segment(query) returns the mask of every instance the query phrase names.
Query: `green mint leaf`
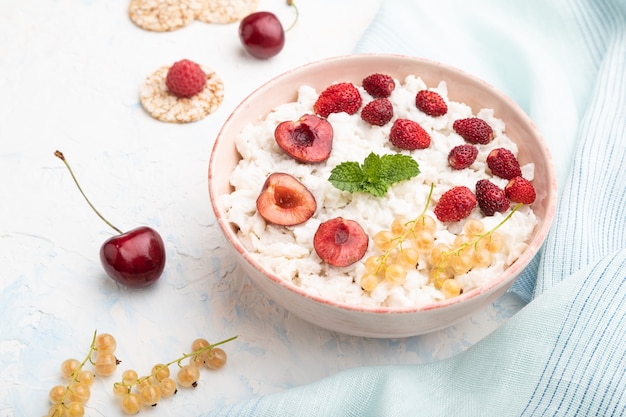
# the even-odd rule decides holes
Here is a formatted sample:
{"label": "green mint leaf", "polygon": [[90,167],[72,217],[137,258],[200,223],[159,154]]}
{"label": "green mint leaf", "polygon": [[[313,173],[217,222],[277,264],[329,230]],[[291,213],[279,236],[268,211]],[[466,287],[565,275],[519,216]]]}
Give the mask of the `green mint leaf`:
{"label": "green mint leaf", "polygon": [[411,156],[402,154],[386,154],[381,157],[372,152],[365,159],[362,165],[356,162],[344,162],[336,166],[331,172],[329,179],[332,185],[343,191],[356,192],[366,192],[379,197],[384,196],[390,186],[398,182],[410,179],[420,173],[419,167],[417,163]]}
{"label": "green mint leaf", "polygon": [[381,166],[382,162],[381,157],[372,152],[365,158],[362,168],[364,176],[364,180],[368,183],[375,184],[381,182]]}
{"label": "green mint leaf", "polygon": [[333,186],[340,190],[352,192],[356,192],[361,191],[361,185],[364,180],[364,175],[359,163],[355,162],[344,162],[334,167],[328,180],[330,181]]}
{"label": "green mint leaf", "polygon": [[366,182],[362,184],[362,190],[363,192],[367,192],[373,195],[378,197],[382,197],[385,195],[388,190],[388,185],[382,182],[376,183]]}
{"label": "green mint leaf", "polygon": [[390,185],[406,180],[418,175],[420,172],[418,164],[411,156],[402,154],[387,154],[382,156],[380,167],[380,179]]}

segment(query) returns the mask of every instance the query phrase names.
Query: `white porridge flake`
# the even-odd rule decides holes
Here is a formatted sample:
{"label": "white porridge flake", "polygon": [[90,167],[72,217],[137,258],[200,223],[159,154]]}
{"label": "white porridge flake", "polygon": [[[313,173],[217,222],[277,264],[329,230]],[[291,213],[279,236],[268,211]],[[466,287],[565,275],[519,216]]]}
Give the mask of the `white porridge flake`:
{"label": "white porridge flake", "polygon": [[[388,230],[393,220],[399,217],[413,219],[421,213],[428,198],[430,187],[434,184],[432,200],[425,213],[434,218],[433,210],[441,195],[452,187],[463,185],[473,190],[478,179],[488,179],[503,189],[508,181],[494,176],[486,168],[486,157],[493,148],[505,147],[517,155],[517,145],[505,134],[505,123],[496,117],[492,109],[479,109],[475,115],[467,104],[448,101],[445,81],[433,88],[446,100],[448,111],[444,116],[430,117],[415,108],[415,96],[418,91],[430,88],[417,76],[410,75],[402,82],[396,81],[396,87],[390,97],[394,110],[393,120],[380,128],[362,121],[359,114],[331,113],[327,119],[333,127],[335,139],[330,157],[324,163],[308,164],[296,162],[278,147],[274,138],[274,130],[281,121],[299,119],[304,113],[314,114],[313,107],[319,93],[308,85],[300,87],[297,101],[278,106],[261,122],[248,125],[236,140],[236,146],[242,158],[230,178],[235,191],[222,200],[230,222],[237,226],[240,239],[253,257],[275,274],[312,294],[337,302],[370,307],[400,307],[419,306],[442,300],[444,295],[429,282],[428,271],[422,264],[408,272],[405,284],[395,286],[383,281],[371,293],[361,290],[360,279],[365,270],[363,262],[367,257],[378,253],[370,240],[380,230]],[[390,128],[396,118],[407,118],[417,122],[431,135],[431,145],[426,149],[400,152],[411,156],[419,163],[420,174],[411,179],[392,185],[383,198],[364,193],[351,193],[336,189],[328,180],[332,169],[346,160],[362,162],[371,151],[379,155],[394,154],[399,152],[388,140]],[[267,224],[256,211],[255,201],[268,174],[281,171],[293,175],[311,191],[317,202],[317,210],[312,218],[300,225],[286,227]],[[313,248],[313,237],[320,223],[339,216],[357,221],[370,237],[369,249],[363,259],[347,267],[333,267],[322,262]],[[529,205],[518,209],[498,230],[505,240],[505,251],[495,254],[491,267],[477,268],[456,277],[465,292],[489,282],[516,260],[525,249],[538,221]],[[458,171],[449,168],[447,158],[450,148],[466,143],[451,127],[456,119],[478,116],[493,128],[494,138],[489,144],[479,146],[478,159],[468,168]],[[449,243],[461,232],[465,220],[453,223],[438,223],[435,237],[438,242]],[[488,231],[500,223],[510,212],[484,217],[477,207],[467,219],[480,219]],[[521,167],[525,178],[532,181],[534,165],[530,163]],[[365,90],[359,87],[365,105],[371,98]]]}

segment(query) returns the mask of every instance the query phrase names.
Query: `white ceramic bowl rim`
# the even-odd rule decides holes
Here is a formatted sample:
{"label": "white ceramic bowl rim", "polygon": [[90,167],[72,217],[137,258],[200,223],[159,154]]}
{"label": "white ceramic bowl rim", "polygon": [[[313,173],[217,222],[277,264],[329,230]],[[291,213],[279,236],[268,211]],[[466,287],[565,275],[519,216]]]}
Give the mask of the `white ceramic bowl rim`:
{"label": "white ceramic bowl rim", "polygon": [[[266,269],[248,253],[239,240],[225,216],[220,215],[219,196],[212,186],[211,179],[218,146],[217,140],[211,154],[209,165],[209,189],[211,196],[211,202],[220,227],[233,247],[249,264],[275,283],[296,294],[322,304],[337,308],[358,312],[393,314],[407,314],[430,310],[442,309],[478,296],[495,288],[506,284],[507,277],[518,274],[529,264],[538,251],[549,230],[556,210],[555,193],[550,196],[552,201],[548,201],[546,212],[528,247],[515,262],[508,267],[502,274],[479,287],[452,298],[416,307],[375,307],[361,306],[338,302],[308,293],[296,285],[281,278]],[[337,61],[348,59],[354,60],[376,57],[390,57],[435,65],[445,65],[436,61],[416,57],[397,54],[369,54],[365,53],[337,56],[305,64],[290,70],[271,79],[252,92],[236,107],[220,130],[218,139],[231,122],[237,111],[266,90],[277,80],[309,67],[313,68]],[[451,67],[446,64],[447,69],[482,84],[491,94],[500,96],[507,100],[510,107],[516,110],[528,125],[536,129],[535,125],[522,109],[512,100],[490,84],[457,68]],[[542,153],[548,162],[547,167],[548,183],[556,190],[556,176],[551,154],[546,144],[542,140],[539,145]]]}

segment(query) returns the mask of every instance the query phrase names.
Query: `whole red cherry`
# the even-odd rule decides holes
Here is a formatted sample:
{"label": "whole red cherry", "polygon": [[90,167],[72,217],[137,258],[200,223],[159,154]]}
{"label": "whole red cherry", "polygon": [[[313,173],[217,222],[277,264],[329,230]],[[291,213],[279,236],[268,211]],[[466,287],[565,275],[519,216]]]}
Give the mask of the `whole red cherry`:
{"label": "whole red cherry", "polygon": [[161,275],[164,269],[166,259],[164,245],[162,238],[154,229],[143,226],[112,237],[105,241],[100,250],[100,260],[105,271],[113,280],[132,288],[140,288],[148,286],[155,282]]}
{"label": "whole red cherry", "polygon": [[276,15],[267,11],[263,11],[252,13],[241,20],[239,27],[239,37],[242,44],[247,51],[254,57],[264,59],[270,58],[276,55],[283,49],[285,42],[285,32],[289,31],[296,23],[298,16],[298,10],[293,1],[288,0],[287,4],[293,6],[296,11],[296,17],[290,27],[285,30]]}
{"label": "whole red cherry", "polygon": [[244,47],[249,53],[255,57],[264,59],[272,57],[276,55],[283,49],[285,41],[285,33],[282,25],[274,13],[263,11],[253,13],[244,18],[240,23],[239,28],[239,37]]}
{"label": "whole red cherry", "polygon": [[103,267],[108,276],[117,282],[132,288],[141,288],[151,285],[159,279],[165,267],[166,259],[164,243],[161,237],[154,229],[144,226],[138,227],[127,232],[123,232],[112,224],[98,212],[82,190],[70,166],[62,152],[56,150],[54,155],[63,161],[79,190],[93,211],[108,225],[115,230],[118,234],[105,241],[100,250],[100,259]]}

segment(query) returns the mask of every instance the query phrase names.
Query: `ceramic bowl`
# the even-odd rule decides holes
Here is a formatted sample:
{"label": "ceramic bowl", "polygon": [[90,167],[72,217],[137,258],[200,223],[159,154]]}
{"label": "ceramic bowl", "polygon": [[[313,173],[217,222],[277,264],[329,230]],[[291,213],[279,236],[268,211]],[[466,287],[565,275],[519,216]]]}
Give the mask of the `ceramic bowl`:
{"label": "ceramic bowl", "polygon": [[[210,159],[208,177],[211,203],[219,225],[245,272],[254,284],[270,298],[287,310],[307,321],[331,330],[351,335],[378,338],[397,338],[429,333],[449,326],[485,308],[509,289],[540,248],[548,232],[555,212],[557,188],[552,158],[540,132],[526,114],[510,99],[485,82],[458,69],[420,58],[395,55],[363,54],[331,58],[301,66],[272,79],[248,96],[230,115],[216,138]],[[333,82],[350,81],[359,85],[364,77],[375,72],[387,73],[400,81],[412,73],[421,77],[427,85],[435,86],[442,80],[447,83],[449,100],[467,103],[475,112],[483,107],[495,109],[495,115],[506,123],[507,134],[519,147],[518,159],[522,165],[531,161],[535,164],[534,185],[538,196],[532,207],[539,221],[528,247],[518,259],[499,276],[487,284],[453,298],[419,307],[395,308],[371,308],[346,305],[308,294],[297,286],[280,278],[266,269],[250,255],[240,241],[220,202],[221,196],[233,191],[228,179],[240,158],[235,146],[235,139],[245,125],[258,121],[278,105],[295,100],[298,87],[307,84],[321,91]]]}

